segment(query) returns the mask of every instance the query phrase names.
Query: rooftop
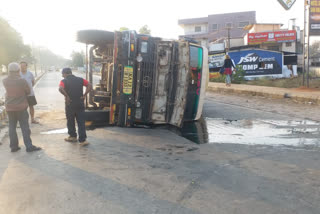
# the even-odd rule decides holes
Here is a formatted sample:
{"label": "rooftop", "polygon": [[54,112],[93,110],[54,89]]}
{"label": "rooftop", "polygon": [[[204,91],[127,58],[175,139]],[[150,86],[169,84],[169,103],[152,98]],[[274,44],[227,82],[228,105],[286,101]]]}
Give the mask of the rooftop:
{"label": "rooftop", "polygon": [[246,16],[250,15],[255,16],[256,14],[256,12],[254,11],[247,11],[243,12],[239,12],[229,13],[213,14],[209,15],[206,17],[195,18],[183,19],[179,19],[178,22],[179,25],[190,24],[200,24],[207,23],[209,22],[209,18],[210,20],[216,18],[222,19],[220,18],[224,17],[228,17],[241,16],[241,15]]}

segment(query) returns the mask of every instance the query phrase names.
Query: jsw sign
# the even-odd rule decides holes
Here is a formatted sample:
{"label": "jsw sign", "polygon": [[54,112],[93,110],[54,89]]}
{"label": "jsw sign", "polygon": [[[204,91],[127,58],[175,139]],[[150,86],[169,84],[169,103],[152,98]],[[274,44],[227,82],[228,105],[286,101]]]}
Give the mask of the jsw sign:
{"label": "jsw sign", "polygon": [[[274,57],[270,58],[262,58],[258,56],[251,56],[255,54],[251,53],[253,54],[249,54],[245,57],[241,57],[240,62],[237,64],[242,65],[242,69],[246,71],[253,71],[258,69],[262,70],[269,69],[273,69],[273,62],[275,62],[275,61]],[[249,63],[251,64],[248,64]]]}
{"label": "jsw sign", "polygon": [[269,51],[256,49],[253,49],[249,50],[233,51],[229,52],[230,57],[234,60],[235,64],[242,68],[245,72],[245,76],[269,75],[275,75],[282,74],[282,68],[283,60],[282,53],[278,52]]}
{"label": "jsw sign", "polygon": [[241,57],[240,62],[237,64],[242,64],[244,62],[256,62],[257,61],[259,57],[257,56],[256,56],[249,55],[245,57]]}

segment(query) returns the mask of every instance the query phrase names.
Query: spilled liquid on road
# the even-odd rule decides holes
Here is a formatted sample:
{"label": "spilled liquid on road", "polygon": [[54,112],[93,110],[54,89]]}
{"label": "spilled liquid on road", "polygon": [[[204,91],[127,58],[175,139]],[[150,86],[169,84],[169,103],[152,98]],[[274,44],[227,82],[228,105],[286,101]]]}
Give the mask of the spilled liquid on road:
{"label": "spilled liquid on road", "polygon": [[66,128],[62,129],[52,130],[46,132],[42,132],[39,134],[48,134],[46,135],[55,134],[64,134],[68,133],[68,129]]}
{"label": "spilled liquid on road", "polygon": [[[320,123],[308,120],[294,120],[290,121],[278,120],[231,120],[207,118],[201,118],[199,121],[186,123],[184,125],[181,129],[174,127],[165,127],[173,132],[198,144],[202,144],[206,143],[213,144],[234,144],[257,145],[261,145],[282,146],[280,145],[301,147],[308,146],[316,146],[320,147]],[[67,134],[67,127],[63,129],[52,130],[45,132],[41,132],[41,134]],[[93,124],[87,127],[87,130],[92,130],[106,126],[106,124]]]}
{"label": "spilled liquid on road", "polygon": [[219,143],[257,145],[275,145],[298,146],[306,146],[311,145],[316,146],[320,146],[320,123],[318,122],[303,120],[284,121],[280,120],[230,120],[206,118],[194,123],[185,123],[181,130],[180,135],[196,143]]}

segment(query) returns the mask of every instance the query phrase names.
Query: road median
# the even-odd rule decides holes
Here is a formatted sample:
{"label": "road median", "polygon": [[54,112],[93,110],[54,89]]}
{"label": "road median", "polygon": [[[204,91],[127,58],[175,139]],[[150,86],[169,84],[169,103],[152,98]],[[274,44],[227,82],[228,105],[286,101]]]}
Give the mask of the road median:
{"label": "road median", "polygon": [[251,96],[257,96],[266,97],[274,99],[290,99],[296,102],[307,104],[315,104],[320,105],[320,90],[316,89],[298,88],[291,89],[283,88],[272,87],[260,86],[256,86],[241,84],[234,84],[230,87],[228,87],[223,83],[216,83],[210,82],[208,86],[208,92],[224,93],[233,94],[237,94]]}

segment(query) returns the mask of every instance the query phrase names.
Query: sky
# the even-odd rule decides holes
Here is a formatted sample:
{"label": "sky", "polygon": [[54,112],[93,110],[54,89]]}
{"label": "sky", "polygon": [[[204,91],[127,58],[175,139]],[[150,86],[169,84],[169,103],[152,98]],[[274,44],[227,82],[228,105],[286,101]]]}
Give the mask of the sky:
{"label": "sky", "polygon": [[247,11],[256,11],[257,23],[282,23],[286,28],[288,25],[288,20],[292,18],[297,18],[296,22],[303,30],[303,0],[297,0],[291,9],[287,12],[278,2],[278,0],[204,0],[163,0],[159,1],[143,0],[117,0],[113,1],[107,0],[54,0],[0,0],[0,16],[6,19],[22,36],[26,44],[46,47],[55,53],[64,57],[69,58],[72,51],[80,51],[86,45],[76,42],[76,34],[77,30],[94,29],[113,31],[123,27],[138,31],[144,25],[148,25],[152,35],[170,39],[177,39],[179,35],[183,35],[183,29],[177,24],[179,19],[189,18],[206,17],[211,14],[216,14]]}

